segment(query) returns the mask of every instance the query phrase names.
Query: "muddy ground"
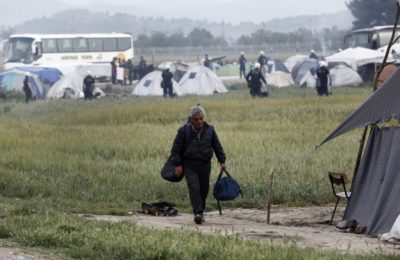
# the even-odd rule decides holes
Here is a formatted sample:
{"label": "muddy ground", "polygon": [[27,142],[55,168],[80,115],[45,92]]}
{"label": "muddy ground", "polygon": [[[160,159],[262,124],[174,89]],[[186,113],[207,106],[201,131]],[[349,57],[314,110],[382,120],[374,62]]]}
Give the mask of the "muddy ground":
{"label": "muddy ground", "polygon": [[343,214],[344,208],[339,208],[335,216],[333,225],[328,225],[333,207],[312,207],[294,208],[280,207],[274,206],[271,211],[270,224],[267,224],[267,213],[265,210],[243,209],[223,210],[223,216],[219,215],[218,211],[207,212],[205,215],[206,222],[201,225],[194,224],[192,214],[180,214],[174,217],[151,216],[139,213],[134,213],[130,216],[109,216],[101,215],[85,216],[95,220],[108,221],[126,221],[135,223],[141,226],[162,229],[180,229],[184,228],[201,232],[206,234],[239,235],[247,239],[252,239],[275,245],[292,243],[302,247],[309,247],[321,250],[337,250],[344,253],[358,254],[367,255],[376,253],[378,254],[382,253],[394,255],[400,255],[400,245],[382,242],[375,238],[343,231],[336,228],[334,224],[341,219]]}

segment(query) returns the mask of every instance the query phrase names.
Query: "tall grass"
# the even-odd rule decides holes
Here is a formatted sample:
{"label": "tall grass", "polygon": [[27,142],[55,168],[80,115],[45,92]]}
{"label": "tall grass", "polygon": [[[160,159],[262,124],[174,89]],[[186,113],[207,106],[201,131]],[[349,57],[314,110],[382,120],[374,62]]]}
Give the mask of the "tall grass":
{"label": "tall grass", "polygon": [[[159,171],[167,157],[177,130],[186,120],[189,107],[200,102],[207,111],[207,120],[215,126],[226,153],[228,169],[241,183],[245,196],[232,204],[234,206],[263,207],[266,201],[268,172],[274,169],[273,203],[290,205],[321,204],[331,202],[332,198],[326,173],[329,169],[351,173],[354,167],[360,131],[353,131],[325,145],[318,150],[314,149],[341,121],[370,94],[370,88],[342,88],[329,97],[317,97],[311,89],[287,89],[271,90],[271,98],[251,99],[245,90],[232,91],[228,94],[208,97],[189,97],[166,99],[156,97],[142,98],[125,97],[119,98],[108,97],[91,102],[80,100],[69,100],[41,101],[30,103],[4,103],[0,105],[0,153],[0,168],[2,175],[0,182],[0,193],[5,197],[32,198],[49,198],[63,204],[74,202],[85,206],[80,210],[89,210],[98,204],[118,202],[123,210],[138,206],[141,201],[167,200],[176,202],[182,208],[188,208],[187,192],[184,182],[177,184],[168,183],[160,178]],[[218,169],[215,160],[213,164],[214,180]],[[209,208],[215,208],[212,201]]]}
{"label": "tall grass", "polygon": [[[38,101],[27,104],[20,102],[0,102],[0,197],[0,238],[13,240],[24,245],[49,248],[76,258],[103,259],[173,258],[180,259],[225,258],[242,259],[248,257],[255,259],[331,258],[342,259],[343,255],[319,253],[313,250],[298,248],[292,245],[273,247],[232,237],[208,237],[188,231],[158,231],[139,228],[129,223],[98,223],[77,218],[69,213],[95,213],[124,214],[128,211],[139,209],[140,203],[162,200],[175,202],[180,210],[190,211],[187,189],[184,182],[175,184],[169,183],[160,178],[159,172],[168,155],[177,130],[186,120],[189,107],[200,102],[206,109],[208,122],[214,125],[226,152],[228,169],[241,183],[245,197],[229,203],[229,207],[253,207],[262,208],[266,203],[268,173],[273,169],[275,176],[273,188],[273,203],[290,205],[323,204],[333,201],[326,174],[328,170],[343,171],[352,174],[359,142],[360,130],[354,131],[328,143],[318,150],[314,149],[335,127],[371,93],[370,88],[340,88],[330,97],[317,97],[314,91],[305,89],[273,89],[269,98],[251,99],[243,85],[227,94],[201,97],[192,96],[169,99],[160,98],[108,97],[96,101],[70,100]],[[216,178],[218,167],[214,159],[212,182]],[[208,210],[215,209],[215,202],[209,199]]]}

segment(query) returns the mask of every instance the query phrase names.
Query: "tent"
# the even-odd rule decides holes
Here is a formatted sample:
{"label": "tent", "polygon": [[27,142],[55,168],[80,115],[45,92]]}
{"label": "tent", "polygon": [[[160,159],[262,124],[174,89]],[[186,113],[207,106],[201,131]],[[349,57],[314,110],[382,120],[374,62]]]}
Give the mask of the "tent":
{"label": "tent", "polygon": [[[394,55],[399,54],[400,54],[400,43],[394,43],[391,48],[391,52],[390,53]],[[384,53],[386,53],[386,51],[388,47],[388,45],[386,45],[384,46],[379,48],[376,50]]]}
{"label": "tent", "polygon": [[[352,187],[352,193],[345,211],[344,219],[348,220],[353,219],[362,224],[366,225],[366,234],[383,233],[388,232],[400,213],[400,206],[399,202],[400,194],[400,128],[397,120],[400,120],[400,70],[396,70],[396,72],[322,142],[321,145],[330,140],[353,129],[371,126],[371,131],[357,171],[353,178]],[[397,121],[397,124],[387,123],[390,119],[391,122]]]}
{"label": "tent", "polygon": [[291,86],[294,84],[293,79],[288,69],[284,64],[282,61],[275,59],[270,59],[267,64],[266,67],[266,73],[265,75],[268,85],[276,87],[284,87]]}
{"label": "tent", "polygon": [[[347,86],[357,86],[362,85],[363,81],[360,75],[355,71],[347,65],[343,64],[337,64],[332,67],[328,65],[328,69],[329,67],[330,74],[332,81],[332,86],[336,87]],[[303,77],[298,85],[303,86],[315,88],[316,84],[316,74],[312,75],[311,71],[308,71]]]}
{"label": "tent", "polygon": [[57,69],[56,68],[40,67],[31,67],[26,66],[22,67],[16,67],[26,72],[29,72],[38,76],[42,83],[49,85],[52,85],[59,80],[61,76],[61,72]]}
{"label": "tent", "polygon": [[[162,96],[163,94],[163,90],[161,87],[162,75],[161,77],[162,73],[161,71],[153,71],[144,76],[139,82],[136,86],[132,92],[132,95],[141,96]],[[181,88],[178,83],[174,80],[173,81],[173,91],[176,95],[180,96],[183,94]]]}
{"label": "tent", "polygon": [[73,74],[65,75],[51,87],[47,93],[46,98],[49,99],[70,98],[74,99],[78,98],[82,98],[84,97],[83,90],[83,82],[84,76],[81,75],[77,73]]}
{"label": "tent", "polygon": [[[23,82],[25,77],[26,71],[22,70],[19,68],[14,68],[12,69],[6,70],[0,73],[0,86],[4,88],[5,90],[9,91],[11,90],[22,91],[23,87]],[[42,100],[45,96],[45,90],[43,85],[38,76],[34,74],[31,74],[31,78],[30,76],[29,81],[31,83],[32,89],[32,96]]]}
{"label": "tent", "polygon": [[189,64],[179,61],[175,62],[164,62],[158,65],[157,68],[161,70],[163,70],[167,68],[168,66],[173,76],[174,80],[177,82],[179,82],[185,73],[186,73],[190,66]]}
{"label": "tent", "polygon": [[190,68],[181,80],[179,84],[183,93],[183,94],[206,95],[211,95],[215,92],[220,93],[224,93],[229,92],[222,82],[215,73],[211,70],[203,66],[196,66]]}
{"label": "tent", "polygon": [[[361,47],[357,47],[353,48],[349,48],[325,58],[329,62],[343,62],[347,64],[356,70],[360,66],[371,63],[381,63],[383,60],[385,54],[379,51],[365,48]],[[388,61],[392,60],[392,55],[390,55]]]}
{"label": "tent", "polygon": [[316,59],[306,58],[303,62],[296,64],[292,69],[291,73],[292,77],[295,82],[300,83],[307,72],[311,72],[311,75],[315,75],[315,71],[317,70],[318,66],[318,62]]}
{"label": "tent", "polygon": [[284,64],[288,69],[291,72],[293,68],[296,64],[302,63],[304,60],[308,58],[308,56],[299,54],[297,54],[295,55],[290,57],[285,60]]}

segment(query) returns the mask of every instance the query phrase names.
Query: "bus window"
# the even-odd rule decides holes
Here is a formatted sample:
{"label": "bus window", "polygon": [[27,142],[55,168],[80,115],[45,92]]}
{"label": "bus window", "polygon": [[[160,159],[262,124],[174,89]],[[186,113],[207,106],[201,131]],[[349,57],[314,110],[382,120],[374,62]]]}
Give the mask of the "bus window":
{"label": "bus window", "polygon": [[57,41],[58,45],[58,48],[59,52],[73,52],[73,39],[58,39]]}
{"label": "bus window", "polygon": [[[379,32],[379,46],[383,46],[388,45],[392,35],[392,32],[390,31],[383,31]],[[397,37],[397,34],[396,35]]]}
{"label": "bus window", "polygon": [[42,39],[42,49],[43,53],[57,53],[57,43],[56,39]]}
{"label": "bus window", "polygon": [[93,38],[95,39],[88,39],[89,51],[92,52],[101,52],[103,49],[102,40],[98,38]]}
{"label": "bus window", "polygon": [[117,39],[118,45],[118,51],[125,51],[131,48],[132,48],[132,46],[131,39],[129,38],[119,38]]}
{"label": "bus window", "polygon": [[119,50],[117,48],[117,42],[115,38],[104,38],[102,39],[103,41],[103,50],[106,51],[115,51]]}
{"label": "bus window", "polygon": [[79,52],[88,52],[88,49],[87,40],[83,38],[79,39],[74,39],[74,48],[73,46],[74,51]]}
{"label": "bus window", "polygon": [[8,43],[5,57],[8,63],[9,62],[22,62],[26,63],[28,62],[32,62],[33,58],[32,49],[32,45],[33,39],[29,38],[13,38],[15,39],[10,39]]}

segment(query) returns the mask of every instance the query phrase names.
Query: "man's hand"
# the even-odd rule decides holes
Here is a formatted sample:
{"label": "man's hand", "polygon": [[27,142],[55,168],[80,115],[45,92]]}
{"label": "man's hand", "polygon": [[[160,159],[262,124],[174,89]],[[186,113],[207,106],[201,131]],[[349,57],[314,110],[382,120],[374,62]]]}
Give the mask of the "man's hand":
{"label": "man's hand", "polygon": [[226,166],[225,163],[221,163],[220,166],[220,171],[222,171],[226,170]]}
{"label": "man's hand", "polygon": [[176,166],[175,169],[175,174],[178,178],[179,177],[183,174],[183,170],[182,166]]}

